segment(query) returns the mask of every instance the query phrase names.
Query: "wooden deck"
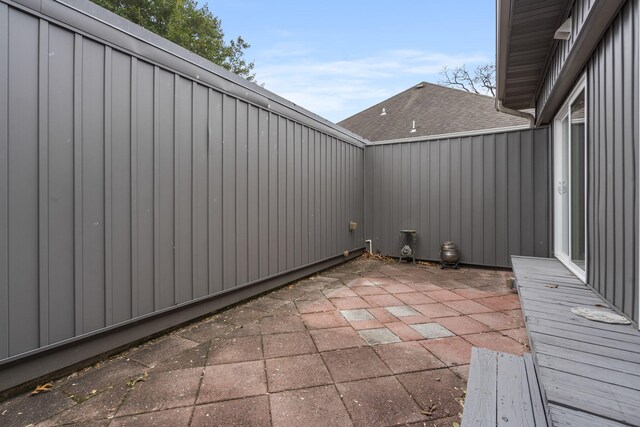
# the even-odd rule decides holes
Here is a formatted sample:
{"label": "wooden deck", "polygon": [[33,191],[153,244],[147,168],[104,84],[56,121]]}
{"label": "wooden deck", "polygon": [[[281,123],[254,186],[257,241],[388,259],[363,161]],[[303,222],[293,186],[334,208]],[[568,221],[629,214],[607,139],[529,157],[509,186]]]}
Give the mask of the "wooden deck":
{"label": "wooden deck", "polygon": [[575,425],[592,426],[640,425],[640,332],[632,325],[612,325],[591,321],[571,313],[570,308],[577,307],[610,306],[607,302],[586,286],[558,261],[553,259],[513,257],[512,262],[537,372],[547,407],[547,411],[552,425],[563,426]]}
{"label": "wooden deck", "polygon": [[461,427],[503,426],[526,427],[544,427],[548,425],[540,390],[533,363],[531,354],[527,353],[521,356],[474,347],[472,351],[471,366],[467,388],[467,397],[465,401]]}

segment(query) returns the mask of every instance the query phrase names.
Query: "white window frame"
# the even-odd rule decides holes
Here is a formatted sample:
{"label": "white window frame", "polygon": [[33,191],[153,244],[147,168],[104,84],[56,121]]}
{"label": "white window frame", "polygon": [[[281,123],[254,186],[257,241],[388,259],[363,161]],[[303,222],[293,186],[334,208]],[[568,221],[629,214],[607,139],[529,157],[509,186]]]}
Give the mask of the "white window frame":
{"label": "white window frame", "polygon": [[[562,166],[562,129],[561,124],[562,120],[566,118],[569,113],[570,106],[580,94],[582,92],[584,94],[585,106],[585,154],[584,158],[585,166],[585,201],[587,200],[588,184],[587,176],[588,172],[587,157],[588,153],[587,146],[588,138],[587,127],[589,118],[587,114],[588,98],[586,88],[586,74],[583,74],[580,78],[556,115],[553,124],[553,151],[554,155],[553,174],[554,214],[553,212],[554,224],[554,256],[560,261],[583,282],[587,284],[588,253],[587,214],[585,206],[585,228],[584,232],[585,240],[585,265],[584,270],[577,265],[571,260],[570,255],[559,251],[561,245],[563,217],[563,213],[559,205],[560,198],[557,191],[558,183],[557,177],[558,171]],[[571,140],[571,123],[569,118],[569,144]],[[572,216],[569,212],[569,222]],[[571,176],[570,169],[567,176]]]}

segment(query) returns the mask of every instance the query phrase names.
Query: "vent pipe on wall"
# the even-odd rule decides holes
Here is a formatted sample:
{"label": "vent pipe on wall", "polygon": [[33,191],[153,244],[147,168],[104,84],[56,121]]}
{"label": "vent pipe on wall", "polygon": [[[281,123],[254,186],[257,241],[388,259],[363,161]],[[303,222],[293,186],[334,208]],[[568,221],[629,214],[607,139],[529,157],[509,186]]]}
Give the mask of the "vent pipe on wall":
{"label": "vent pipe on wall", "polygon": [[558,28],[554,35],[554,39],[559,40],[569,40],[571,36],[572,28],[572,19],[570,16],[568,19],[564,21],[562,25]]}

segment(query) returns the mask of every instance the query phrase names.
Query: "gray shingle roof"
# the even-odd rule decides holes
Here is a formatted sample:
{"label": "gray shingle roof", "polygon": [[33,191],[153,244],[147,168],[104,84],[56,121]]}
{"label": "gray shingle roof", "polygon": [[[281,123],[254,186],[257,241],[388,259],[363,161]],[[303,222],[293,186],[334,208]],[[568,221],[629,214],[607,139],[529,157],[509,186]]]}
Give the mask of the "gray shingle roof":
{"label": "gray shingle roof", "polygon": [[[508,127],[528,124],[528,120],[496,111],[493,97],[475,94],[426,82],[422,82],[396,95],[342,121],[337,123],[371,141],[377,141],[487,129]],[[411,133],[412,123],[415,119],[416,132]],[[381,116],[384,107],[386,114]]]}

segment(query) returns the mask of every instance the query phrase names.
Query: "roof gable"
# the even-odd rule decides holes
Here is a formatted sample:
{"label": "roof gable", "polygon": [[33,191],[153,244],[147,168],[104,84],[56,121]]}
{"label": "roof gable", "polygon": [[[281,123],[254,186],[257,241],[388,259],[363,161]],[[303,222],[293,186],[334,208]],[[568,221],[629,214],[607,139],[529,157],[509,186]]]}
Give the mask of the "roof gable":
{"label": "roof gable", "polygon": [[[340,125],[371,141],[377,141],[445,134],[469,131],[527,125],[527,120],[496,111],[493,97],[475,94],[426,82],[422,82],[398,94],[338,123]],[[415,132],[410,131],[415,120]]]}

